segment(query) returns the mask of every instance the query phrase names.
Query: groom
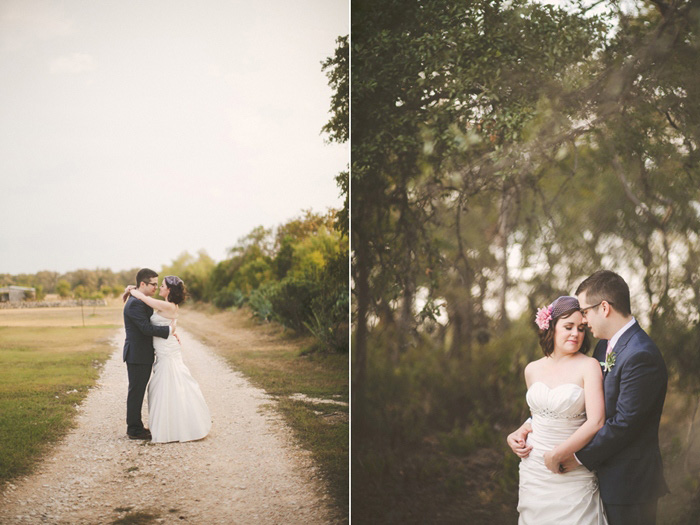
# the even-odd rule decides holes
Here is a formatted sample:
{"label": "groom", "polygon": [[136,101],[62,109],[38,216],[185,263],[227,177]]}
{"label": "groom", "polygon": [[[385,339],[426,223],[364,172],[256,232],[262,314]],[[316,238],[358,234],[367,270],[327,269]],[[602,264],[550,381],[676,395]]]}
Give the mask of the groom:
{"label": "groom", "polygon": [[[142,406],[146,388],[150,378],[154,357],[153,336],[168,338],[175,330],[173,326],[155,326],[151,324],[150,318],[154,310],[140,300],[128,294],[124,310],[124,319],[126,338],[123,353],[123,359],[127,365],[129,383],[127,401],[127,434],[130,439],[151,440],[151,432],[144,427],[141,417]],[[137,273],[136,280],[138,290],[148,296],[153,296],[158,286],[158,274],[154,271],[144,267]]]}
{"label": "groom", "polygon": [[[564,458],[550,456],[545,458],[550,469],[566,472],[581,465],[597,472],[601,495],[610,525],[634,524],[638,525],[655,524],[658,498],[669,492],[664,477],[658,438],[659,424],[666,393],[668,376],[664,361],[657,347],[631,314],[629,289],[623,278],[611,271],[601,270],[593,274],[581,283],[576,291],[584,321],[599,340],[593,355],[603,365],[606,422],[589,443],[575,454]],[[520,457],[529,454],[529,446],[521,447],[509,440],[509,444]],[[523,441],[531,428],[527,422],[516,432]]]}

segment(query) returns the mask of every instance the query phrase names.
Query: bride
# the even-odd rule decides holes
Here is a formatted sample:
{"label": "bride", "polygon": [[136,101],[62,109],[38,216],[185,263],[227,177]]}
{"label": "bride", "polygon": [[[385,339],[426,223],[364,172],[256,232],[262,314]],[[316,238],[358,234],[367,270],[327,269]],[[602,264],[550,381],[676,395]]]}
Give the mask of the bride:
{"label": "bride", "polygon": [[[153,373],[148,386],[149,425],[152,436],[152,441],[161,443],[177,441],[182,442],[202,439],[208,434],[211,427],[210,413],[199,386],[183,362],[179,341],[172,335],[168,339],[154,338],[155,360],[153,367]],[[158,293],[165,300],[157,300],[144,294],[131,285],[127,290],[130,294],[154,309],[151,319],[151,324],[164,326],[171,324],[173,320],[178,318],[179,304],[185,300],[185,287],[183,281],[175,276],[168,276],[163,279]]]}
{"label": "bride", "polygon": [[[527,388],[526,400],[532,413],[531,430],[526,443],[518,442],[519,448],[530,452],[521,454],[518,510],[520,514],[519,524],[575,524],[603,525],[607,523],[595,473],[581,465],[569,471],[560,471],[558,458],[569,456],[584,447],[603,425],[605,417],[601,367],[598,361],[585,355],[590,346],[578,301],[575,297],[563,296],[558,298],[548,307],[538,310],[536,321],[539,328],[539,340],[545,357],[528,364],[524,372]],[[514,434],[509,435],[509,440],[520,441]]]}

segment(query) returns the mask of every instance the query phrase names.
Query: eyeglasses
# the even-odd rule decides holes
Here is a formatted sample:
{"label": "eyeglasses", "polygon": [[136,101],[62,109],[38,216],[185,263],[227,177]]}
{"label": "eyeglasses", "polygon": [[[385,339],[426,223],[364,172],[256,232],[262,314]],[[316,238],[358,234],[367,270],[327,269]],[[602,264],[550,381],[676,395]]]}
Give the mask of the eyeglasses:
{"label": "eyeglasses", "polygon": [[603,303],[601,302],[606,302],[610,305],[614,304],[612,302],[604,300],[594,305],[583,308],[580,309],[580,313],[584,316],[586,316],[589,310],[593,308],[595,308],[601,305]]}

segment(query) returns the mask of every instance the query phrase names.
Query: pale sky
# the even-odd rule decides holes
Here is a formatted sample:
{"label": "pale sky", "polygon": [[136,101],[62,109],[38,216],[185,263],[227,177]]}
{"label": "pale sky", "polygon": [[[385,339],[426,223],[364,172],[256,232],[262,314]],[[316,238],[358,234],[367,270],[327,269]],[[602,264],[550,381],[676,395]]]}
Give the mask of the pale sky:
{"label": "pale sky", "polygon": [[110,268],[116,271],[144,266],[159,269],[185,251],[194,254],[203,249],[217,261],[225,259],[229,247],[256,226],[274,227],[309,209],[319,212],[342,205],[334,177],[348,165],[348,145],[329,144],[321,129],[329,118],[331,91],[320,63],[334,53],[336,38],[349,32],[347,0],[119,0],[68,0],[62,1],[0,0],[0,273],[33,273],[43,270],[64,272],[81,268]]}

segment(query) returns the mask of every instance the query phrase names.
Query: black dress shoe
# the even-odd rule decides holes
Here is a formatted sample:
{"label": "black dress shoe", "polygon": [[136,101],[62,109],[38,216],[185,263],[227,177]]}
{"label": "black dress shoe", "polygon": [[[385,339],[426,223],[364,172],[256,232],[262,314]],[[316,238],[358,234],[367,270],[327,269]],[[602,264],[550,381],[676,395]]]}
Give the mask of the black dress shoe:
{"label": "black dress shoe", "polygon": [[151,432],[147,429],[145,429],[133,434],[128,434],[129,439],[151,440],[152,438]]}

